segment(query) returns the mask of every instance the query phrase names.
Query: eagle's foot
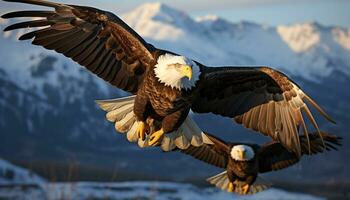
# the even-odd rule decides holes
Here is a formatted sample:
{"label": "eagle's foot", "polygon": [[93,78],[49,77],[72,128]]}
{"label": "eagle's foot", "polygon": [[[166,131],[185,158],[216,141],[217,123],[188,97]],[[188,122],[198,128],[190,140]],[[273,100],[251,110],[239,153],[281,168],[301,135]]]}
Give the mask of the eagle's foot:
{"label": "eagle's foot", "polygon": [[242,193],[244,194],[248,194],[250,187],[250,186],[251,185],[247,184],[243,186],[242,187]]}
{"label": "eagle's foot", "polygon": [[235,186],[231,181],[228,186],[227,192],[233,192],[235,190]]}
{"label": "eagle's foot", "polygon": [[137,129],[138,138],[140,138],[144,141],[146,137],[146,123],[142,121],[140,121],[138,126]]}
{"label": "eagle's foot", "polygon": [[161,129],[153,133],[150,138],[149,144],[150,146],[154,146],[157,145],[159,140],[163,137],[164,133],[163,129],[161,127]]}

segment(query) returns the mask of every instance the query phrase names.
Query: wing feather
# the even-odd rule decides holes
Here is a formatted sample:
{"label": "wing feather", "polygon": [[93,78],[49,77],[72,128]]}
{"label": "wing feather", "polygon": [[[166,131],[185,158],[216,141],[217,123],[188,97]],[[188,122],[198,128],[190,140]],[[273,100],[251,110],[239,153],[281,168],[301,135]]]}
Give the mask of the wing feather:
{"label": "wing feather", "polygon": [[55,8],[53,11],[18,11],[5,14],[1,18],[35,17],[39,19],[16,23],[5,28],[4,31],[9,31],[19,29],[35,28],[36,29],[21,36],[19,40],[26,40],[33,39],[32,43],[63,54],[77,62],[108,82],[117,87],[132,93],[136,92],[140,83],[143,79],[146,70],[154,65],[156,58],[162,50],[158,50],[146,42],[133,30],[119,18],[113,14],[109,12],[89,7],[50,2],[43,0],[4,0],[10,2],[24,3]]}
{"label": "wing feather", "polygon": [[[259,149],[258,154],[259,168],[259,172],[262,173],[281,169],[286,168],[298,162],[300,158],[294,153],[289,151],[285,148],[278,142],[271,142],[264,145]],[[305,136],[300,136],[301,152],[302,155],[312,155],[324,152],[324,151],[337,150],[337,146],[341,146],[341,138],[321,131],[322,138],[316,133],[309,134],[310,140],[310,144]],[[324,144],[322,143],[324,139]]]}
{"label": "wing feather", "polygon": [[305,134],[308,134],[305,123],[304,118],[301,117],[301,113],[305,112],[315,129],[320,133],[317,123],[305,102],[309,103],[318,110],[321,115],[333,122],[329,116],[308,96],[293,82],[285,75],[267,67],[203,67],[204,78],[199,85],[198,95],[191,108],[194,112],[201,113],[209,112],[227,117],[233,118],[236,122],[241,124],[247,128],[260,132],[265,135],[271,137],[282,144],[289,150],[295,152],[300,156],[301,152],[299,137],[300,134],[298,128],[302,126]]}
{"label": "wing feather", "polygon": [[222,168],[226,168],[226,167],[228,163],[228,158],[230,151],[230,147],[223,141],[210,134],[206,133],[206,135],[210,140],[213,144],[204,144],[198,147],[193,146],[191,145],[186,149],[180,151],[197,159],[212,165]]}

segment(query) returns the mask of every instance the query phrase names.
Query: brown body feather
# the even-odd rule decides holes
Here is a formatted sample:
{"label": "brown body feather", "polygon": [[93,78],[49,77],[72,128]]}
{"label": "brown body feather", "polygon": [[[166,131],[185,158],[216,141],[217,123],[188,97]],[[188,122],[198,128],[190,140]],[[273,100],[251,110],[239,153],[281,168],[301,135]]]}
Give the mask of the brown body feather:
{"label": "brown body feather", "polygon": [[[254,158],[253,160],[249,161],[237,161],[231,158],[231,159],[228,160],[227,166],[227,170],[228,176],[231,182],[233,182],[237,179],[241,180],[239,181],[244,181],[248,179],[248,178],[252,176],[254,177],[253,180],[255,180],[257,175],[258,169],[259,171],[259,166],[258,159]],[[252,182],[249,182],[249,184],[252,184]]]}
{"label": "brown body feather", "polygon": [[134,109],[135,114],[138,120],[146,120],[149,116],[153,118],[162,122],[162,127],[165,133],[171,132],[177,129],[183,122],[186,118],[190,110],[192,102],[196,94],[195,89],[191,90],[180,90],[174,89],[159,82],[158,78],[155,75],[153,70],[148,70],[144,83],[140,88],[138,92],[135,100]]}

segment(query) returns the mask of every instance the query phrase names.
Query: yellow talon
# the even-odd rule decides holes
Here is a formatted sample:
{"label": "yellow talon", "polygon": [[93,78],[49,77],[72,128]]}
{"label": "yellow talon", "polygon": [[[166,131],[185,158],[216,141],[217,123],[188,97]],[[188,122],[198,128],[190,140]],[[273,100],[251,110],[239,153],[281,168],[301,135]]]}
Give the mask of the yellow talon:
{"label": "yellow talon", "polygon": [[242,190],[243,194],[248,194],[250,187],[250,186],[251,185],[247,184],[243,186],[242,185]]}
{"label": "yellow talon", "polygon": [[137,131],[138,137],[142,139],[143,140],[145,140],[146,131],[146,127],[145,122],[141,121],[140,120],[139,126],[138,124]]}
{"label": "yellow talon", "polygon": [[162,128],[161,129],[153,133],[150,138],[149,145],[151,146],[155,146],[162,137],[164,134],[164,132]]}
{"label": "yellow talon", "polygon": [[235,190],[235,186],[231,181],[228,186],[227,192],[233,192]]}

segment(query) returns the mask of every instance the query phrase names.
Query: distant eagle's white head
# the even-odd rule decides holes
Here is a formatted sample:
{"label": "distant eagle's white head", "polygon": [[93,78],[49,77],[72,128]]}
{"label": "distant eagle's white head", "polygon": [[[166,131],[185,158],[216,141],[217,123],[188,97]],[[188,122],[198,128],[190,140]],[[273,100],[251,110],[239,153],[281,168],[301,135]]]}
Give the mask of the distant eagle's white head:
{"label": "distant eagle's white head", "polygon": [[199,79],[200,74],[201,74],[199,66],[194,62],[186,57],[169,54],[164,54],[159,57],[154,69],[156,77],[159,79],[159,82],[163,83],[167,86],[180,90],[184,89],[185,90],[191,89],[191,88],[195,87],[196,83]]}
{"label": "distant eagle's white head", "polygon": [[255,154],[253,149],[249,146],[245,145],[236,145],[232,147],[231,152],[231,156],[234,160],[241,161],[248,161],[253,159]]}

